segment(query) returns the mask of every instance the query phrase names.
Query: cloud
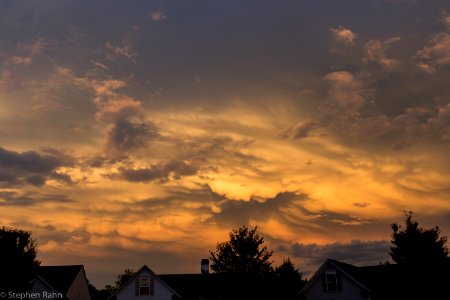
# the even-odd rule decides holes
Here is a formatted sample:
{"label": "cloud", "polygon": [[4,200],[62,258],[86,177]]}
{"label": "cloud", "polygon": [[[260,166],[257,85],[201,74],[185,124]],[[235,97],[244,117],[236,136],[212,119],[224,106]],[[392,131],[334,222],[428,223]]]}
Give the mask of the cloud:
{"label": "cloud", "polygon": [[436,68],[444,66],[450,64],[450,15],[444,10],[440,19],[445,28],[443,31],[439,32],[433,36],[425,47],[417,52],[415,58],[419,60],[417,64],[418,68],[426,73],[432,74],[436,72]]}
{"label": "cloud", "polygon": [[389,241],[382,240],[378,241],[371,241],[353,240],[348,243],[336,243],[320,245],[314,243],[310,244],[294,243],[288,250],[291,255],[300,260],[303,268],[311,275],[315,272],[320,265],[328,258],[334,259],[353,264],[357,266],[374,265],[389,259],[388,253],[390,245]]}
{"label": "cloud", "polygon": [[74,162],[72,159],[63,153],[53,149],[44,149],[42,154],[34,151],[29,151],[21,153],[10,151],[0,147],[0,165],[4,168],[8,169],[13,168],[27,172],[38,173],[49,173],[54,170],[60,166],[65,166],[70,165]]}
{"label": "cloud", "polygon": [[5,68],[3,70],[1,74],[0,81],[0,87],[6,90],[7,91],[11,91],[19,89],[23,87],[25,83],[24,84],[24,79],[20,75],[13,71]]}
{"label": "cloud", "polygon": [[229,199],[221,201],[218,205],[220,212],[215,213],[213,217],[209,220],[224,224],[230,224],[238,226],[242,224],[246,225],[250,223],[250,220],[265,221],[270,218],[281,217],[282,213],[282,208],[286,208],[290,206],[295,206],[300,201],[306,200],[308,198],[306,194],[298,194],[291,192],[282,192],[284,193],[279,193],[274,197],[265,199],[253,198],[247,201],[241,200],[235,200]]}
{"label": "cloud", "polygon": [[13,56],[8,61],[9,64],[19,65],[23,65],[26,66],[31,64],[32,63],[32,59],[31,57],[27,57]]}
{"label": "cloud", "polygon": [[340,43],[342,43],[349,46],[354,44],[354,42],[357,36],[358,35],[350,30],[350,29],[340,26],[337,28],[330,28],[330,30],[333,34],[336,41]]}
{"label": "cloud", "polygon": [[150,13],[150,18],[155,22],[159,22],[168,18],[166,14],[165,13],[163,8],[160,8],[160,9],[154,12]]}
{"label": "cloud", "polygon": [[299,139],[308,137],[311,133],[311,131],[315,130],[318,126],[318,124],[312,121],[307,121],[303,122],[300,122],[293,126],[286,129],[279,133],[279,136],[283,138],[288,138]]}
{"label": "cloud", "polygon": [[[9,186],[22,185],[26,183],[37,186],[42,186],[49,178],[60,180],[61,178],[57,172],[60,167],[71,166],[75,163],[73,158],[55,149],[45,149],[41,152],[31,151],[20,153],[4,149],[0,147],[0,183]],[[67,181],[67,177],[62,181]]]}
{"label": "cloud", "polygon": [[450,13],[448,13],[448,12],[444,10],[442,14],[442,22],[444,25],[445,26],[449,29],[450,29]]}
{"label": "cloud", "polygon": [[392,127],[390,118],[384,115],[377,116],[357,119],[357,121],[350,124],[348,129],[346,133],[350,136],[359,138],[368,139],[372,139],[383,135],[390,131]]}
{"label": "cloud", "polygon": [[442,139],[446,140],[450,140],[450,103],[446,104],[448,105],[438,107],[438,109],[437,114],[429,119],[428,122],[431,127],[439,132]]}
{"label": "cloud", "polygon": [[337,72],[332,72],[325,75],[324,79],[330,84],[329,95],[333,102],[340,110],[346,111],[350,114],[354,114],[358,109],[364,105],[364,99],[362,95],[363,90],[363,86],[361,81],[349,72],[345,71],[335,71]]}
{"label": "cloud", "polygon": [[52,101],[48,101],[46,102],[38,103],[32,107],[32,110],[38,113],[42,113],[58,111],[63,109],[66,108],[70,108],[65,106],[60,103]]}
{"label": "cloud", "polygon": [[58,194],[45,194],[32,192],[1,191],[0,189],[0,206],[26,206],[41,205],[45,203],[68,203],[73,201],[66,195]]}
{"label": "cloud", "polygon": [[382,41],[374,39],[368,42],[365,46],[365,53],[364,62],[373,62],[382,66],[383,69],[390,71],[399,65],[399,61],[395,59],[389,58],[386,55],[387,50],[394,44],[400,41],[402,39],[399,37],[394,37],[389,39]]}
{"label": "cloud", "polygon": [[89,62],[96,67],[101,69],[105,71],[108,71],[109,69],[106,65],[96,61],[92,60]]}
{"label": "cloud", "polygon": [[113,179],[118,179],[125,180],[131,182],[149,182],[153,181],[164,182],[170,179],[175,180],[181,179],[181,177],[195,175],[198,171],[198,167],[190,163],[185,161],[171,160],[165,164],[153,165],[145,168],[131,169],[123,167],[119,168],[118,173],[108,174],[107,177]]}
{"label": "cloud", "polygon": [[148,142],[155,139],[159,134],[157,129],[153,122],[146,120],[141,101],[133,98],[129,96],[122,91],[128,84],[126,80],[114,79],[110,78],[104,79],[91,79],[87,77],[77,77],[70,68],[56,67],[55,72],[62,85],[72,84],[79,88],[92,90],[93,94],[93,102],[97,110],[95,114],[96,120],[102,123],[105,127],[105,144],[104,151],[111,158],[120,156],[126,152],[133,151],[146,146]]}
{"label": "cloud", "polygon": [[98,104],[99,111],[96,114],[97,119],[105,121],[115,122],[127,119],[134,116],[139,115],[141,110],[141,102],[127,97],[122,97],[124,98],[110,100],[106,102],[102,102]]}
{"label": "cloud", "polygon": [[361,202],[356,202],[352,204],[353,206],[361,208],[365,208],[369,206],[370,205],[369,203]]}
{"label": "cloud", "polygon": [[436,68],[430,65],[431,64],[423,63],[418,63],[417,66],[418,69],[425,73],[432,74],[434,74],[436,72]]}
{"label": "cloud", "polygon": [[141,101],[133,98],[120,91],[127,86],[127,82],[123,80],[113,79],[107,79],[101,80],[95,79],[81,78],[74,76],[70,69],[58,68],[57,72],[63,77],[67,77],[69,81],[80,87],[92,89],[94,93],[93,101],[97,109],[95,116],[98,121],[103,122],[106,126],[105,151],[111,158],[115,156],[120,156],[125,152],[136,150],[147,145],[148,142],[159,136],[156,126],[150,121],[146,120],[142,108]]}
{"label": "cloud", "polygon": [[118,154],[141,148],[147,145],[148,141],[153,139],[158,136],[158,133],[155,126],[149,122],[134,122],[126,120],[119,120],[112,125],[107,133],[105,149],[110,154]]}
{"label": "cloud", "polygon": [[425,63],[419,63],[419,66],[424,64],[429,67],[424,68],[429,73],[434,73],[430,70],[434,70],[433,67],[438,67],[450,64],[450,33],[446,32],[440,32],[433,37],[430,41],[428,45],[421,50],[417,52],[417,59],[427,62]]}
{"label": "cloud", "polygon": [[138,55],[138,53],[134,48],[134,44],[129,39],[125,39],[123,40],[122,40],[120,45],[114,45],[110,42],[107,42],[105,45],[107,52],[107,56],[106,54],[107,59],[112,60],[117,60],[119,58],[123,58],[128,60],[134,63],[135,64],[137,63],[136,59]]}
{"label": "cloud", "polygon": [[6,64],[17,65],[28,66],[33,63],[34,60],[46,50],[49,44],[45,39],[39,38],[29,44],[22,44],[18,46],[18,51],[24,52],[24,56],[19,56],[15,55],[9,58],[6,62]]}

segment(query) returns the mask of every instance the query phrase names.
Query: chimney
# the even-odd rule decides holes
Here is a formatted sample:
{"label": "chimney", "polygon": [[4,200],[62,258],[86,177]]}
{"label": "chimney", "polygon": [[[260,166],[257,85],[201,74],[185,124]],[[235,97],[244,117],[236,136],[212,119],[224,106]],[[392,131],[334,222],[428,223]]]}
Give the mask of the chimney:
{"label": "chimney", "polygon": [[209,259],[202,259],[201,262],[201,274],[209,274]]}

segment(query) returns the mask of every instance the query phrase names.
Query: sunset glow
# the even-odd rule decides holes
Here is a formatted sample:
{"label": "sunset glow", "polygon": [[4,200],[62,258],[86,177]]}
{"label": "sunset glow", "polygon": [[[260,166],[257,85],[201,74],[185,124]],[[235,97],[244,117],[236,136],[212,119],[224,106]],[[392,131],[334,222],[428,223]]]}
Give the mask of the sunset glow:
{"label": "sunset glow", "polygon": [[357,264],[374,264],[389,259],[390,223],[402,221],[404,211],[413,211],[425,227],[439,225],[444,235],[450,235],[450,5],[447,0],[425,1],[366,0],[268,1],[170,1],[6,0],[0,2],[0,225],[30,230],[38,243],[38,258],[45,264],[84,264],[88,277],[98,288],[111,283],[121,270],[148,265],[157,273],[199,273],[200,262],[233,229],[243,225],[256,226],[274,253],[275,265],[288,257],[309,276],[327,256]]}

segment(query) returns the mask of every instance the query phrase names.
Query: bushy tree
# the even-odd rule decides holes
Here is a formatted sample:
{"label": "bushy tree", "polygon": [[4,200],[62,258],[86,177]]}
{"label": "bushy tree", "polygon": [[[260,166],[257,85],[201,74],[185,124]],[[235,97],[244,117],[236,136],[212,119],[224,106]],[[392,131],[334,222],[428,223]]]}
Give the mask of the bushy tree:
{"label": "bushy tree", "polygon": [[302,273],[294,265],[289,258],[284,260],[282,264],[275,268],[276,281],[280,298],[281,299],[295,299],[297,294],[306,282],[302,280]]}
{"label": "bushy tree", "polygon": [[0,290],[8,288],[9,290],[22,291],[28,289],[30,282],[35,276],[40,263],[36,258],[37,254],[37,248],[35,240],[32,237],[30,232],[12,228],[1,227],[0,230]]}
{"label": "bushy tree", "polygon": [[215,252],[210,251],[211,269],[217,273],[265,273],[273,271],[272,262],[270,260],[272,253],[264,244],[264,238],[257,233],[257,227],[251,228],[244,226],[230,232],[229,237],[230,237],[229,241],[217,244]]}
{"label": "bushy tree", "polygon": [[134,273],[135,272],[131,269],[125,269],[124,272],[118,275],[117,276],[115,283],[116,288],[118,288],[122,286],[124,284],[131,278]]}
{"label": "bushy tree", "polygon": [[107,284],[103,289],[99,290],[94,286],[90,284],[89,285],[92,300],[105,300],[110,296],[116,291],[130,279],[134,273],[135,272],[131,269],[125,269],[122,273],[118,274],[115,281],[113,285]]}
{"label": "bushy tree", "polygon": [[411,212],[405,214],[405,228],[395,223],[391,225],[393,232],[391,241],[393,245],[391,248],[389,253],[393,260],[396,264],[423,266],[428,265],[438,265],[442,263],[448,263],[448,250],[446,246],[447,238],[446,236],[442,236],[439,227],[437,226],[433,228],[425,229],[421,228],[416,220],[413,220],[413,213]]}
{"label": "bushy tree", "polygon": [[288,258],[282,261],[284,262],[279,266],[275,268],[275,272],[278,278],[279,278],[283,281],[296,281],[300,282],[302,279],[302,274],[294,265],[290,259],[291,258]]}

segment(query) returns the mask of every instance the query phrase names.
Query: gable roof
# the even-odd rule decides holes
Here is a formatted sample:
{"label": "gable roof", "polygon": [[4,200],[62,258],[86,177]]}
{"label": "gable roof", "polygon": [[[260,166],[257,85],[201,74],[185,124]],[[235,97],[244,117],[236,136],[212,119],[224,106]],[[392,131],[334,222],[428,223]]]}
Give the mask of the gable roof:
{"label": "gable roof", "polygon": [[175,291],[165,282],[159,277],[146,265],[145,265],[142,267],[131,276],[127,282],[126,282],[116,290],[113,294],[108,297],[108,299],[113,299],[118,292],[119,292],[126,286],[130,283],[144,270],[149,272],[150,273],[165,286],[173,293],[179,297],[181,296]]}
{"label": "gable roof", "polygon": [[353,265],[345,263],[335,260],[331,259],[327,259],[316,272],[298,294],[299,295],[303,293],[310,288],[311,285],[317,280],[318,280],[321,275],[326,269],[327,267],[331,265],[345,275],[356,284],[366,291],[371,292],[367,285],[363,282],[359,280],[359,268]]}
{"label": "gable roof", "polygon": [[[215,273],[205,274],[198,273],[194,274],[171,274],[159,275],[159,277],[176,290],[181,295],[182,299],[188,300],[209,299],[217,300],[222,299],[284,299],[280,293],[280,289],[286,287],[280,281],[274,280],[272,274],[250,273]],[[291,293],[295,295],[296,291]]]}
{"label": "gable roof", "polygon": [[[303,294],[316,282],[325,271],[328,266],[332,266],[344,274],[355,283],[370,294],[371,299],[435,299],[430,295],[438,295],[449,294],[446,287],[450,279],[450,264],[439,266],[428,266],[428,268],[422,269],[416,266],[407,266],[395,264],[376,265],[359,267],[332,259],[327,259],[299,293],[298,295]],[[446,298],[440,296],[438,298]]]}
{"label": "gable roof", "polygon": [[242,277],[244,274],[234,274],[212,273],[210,274],[167,274],[159,275],[159,277],[172,287],[177,290],[183,299],[201,299],[203,296],[210,300],[213,296],[225,294],[230,288],[230,286],[235,286],[235,281]]}
{"label": "gable roof", "polygon": [[67,265],[65,266],[40,266],[38,269],[37,276],[47,285],[56,291],[66,295],[73,282],[80,271],[84,269],[83,265]]}
{"label": "gable roof", "polygon": [[177,290],[180,295],[182,295],[183,299],[198,299],[202,296],[207,295],[210,289],[218,288],[211,280],[211,276],[203,274],[164,274],[159,276],[162,280]]}

